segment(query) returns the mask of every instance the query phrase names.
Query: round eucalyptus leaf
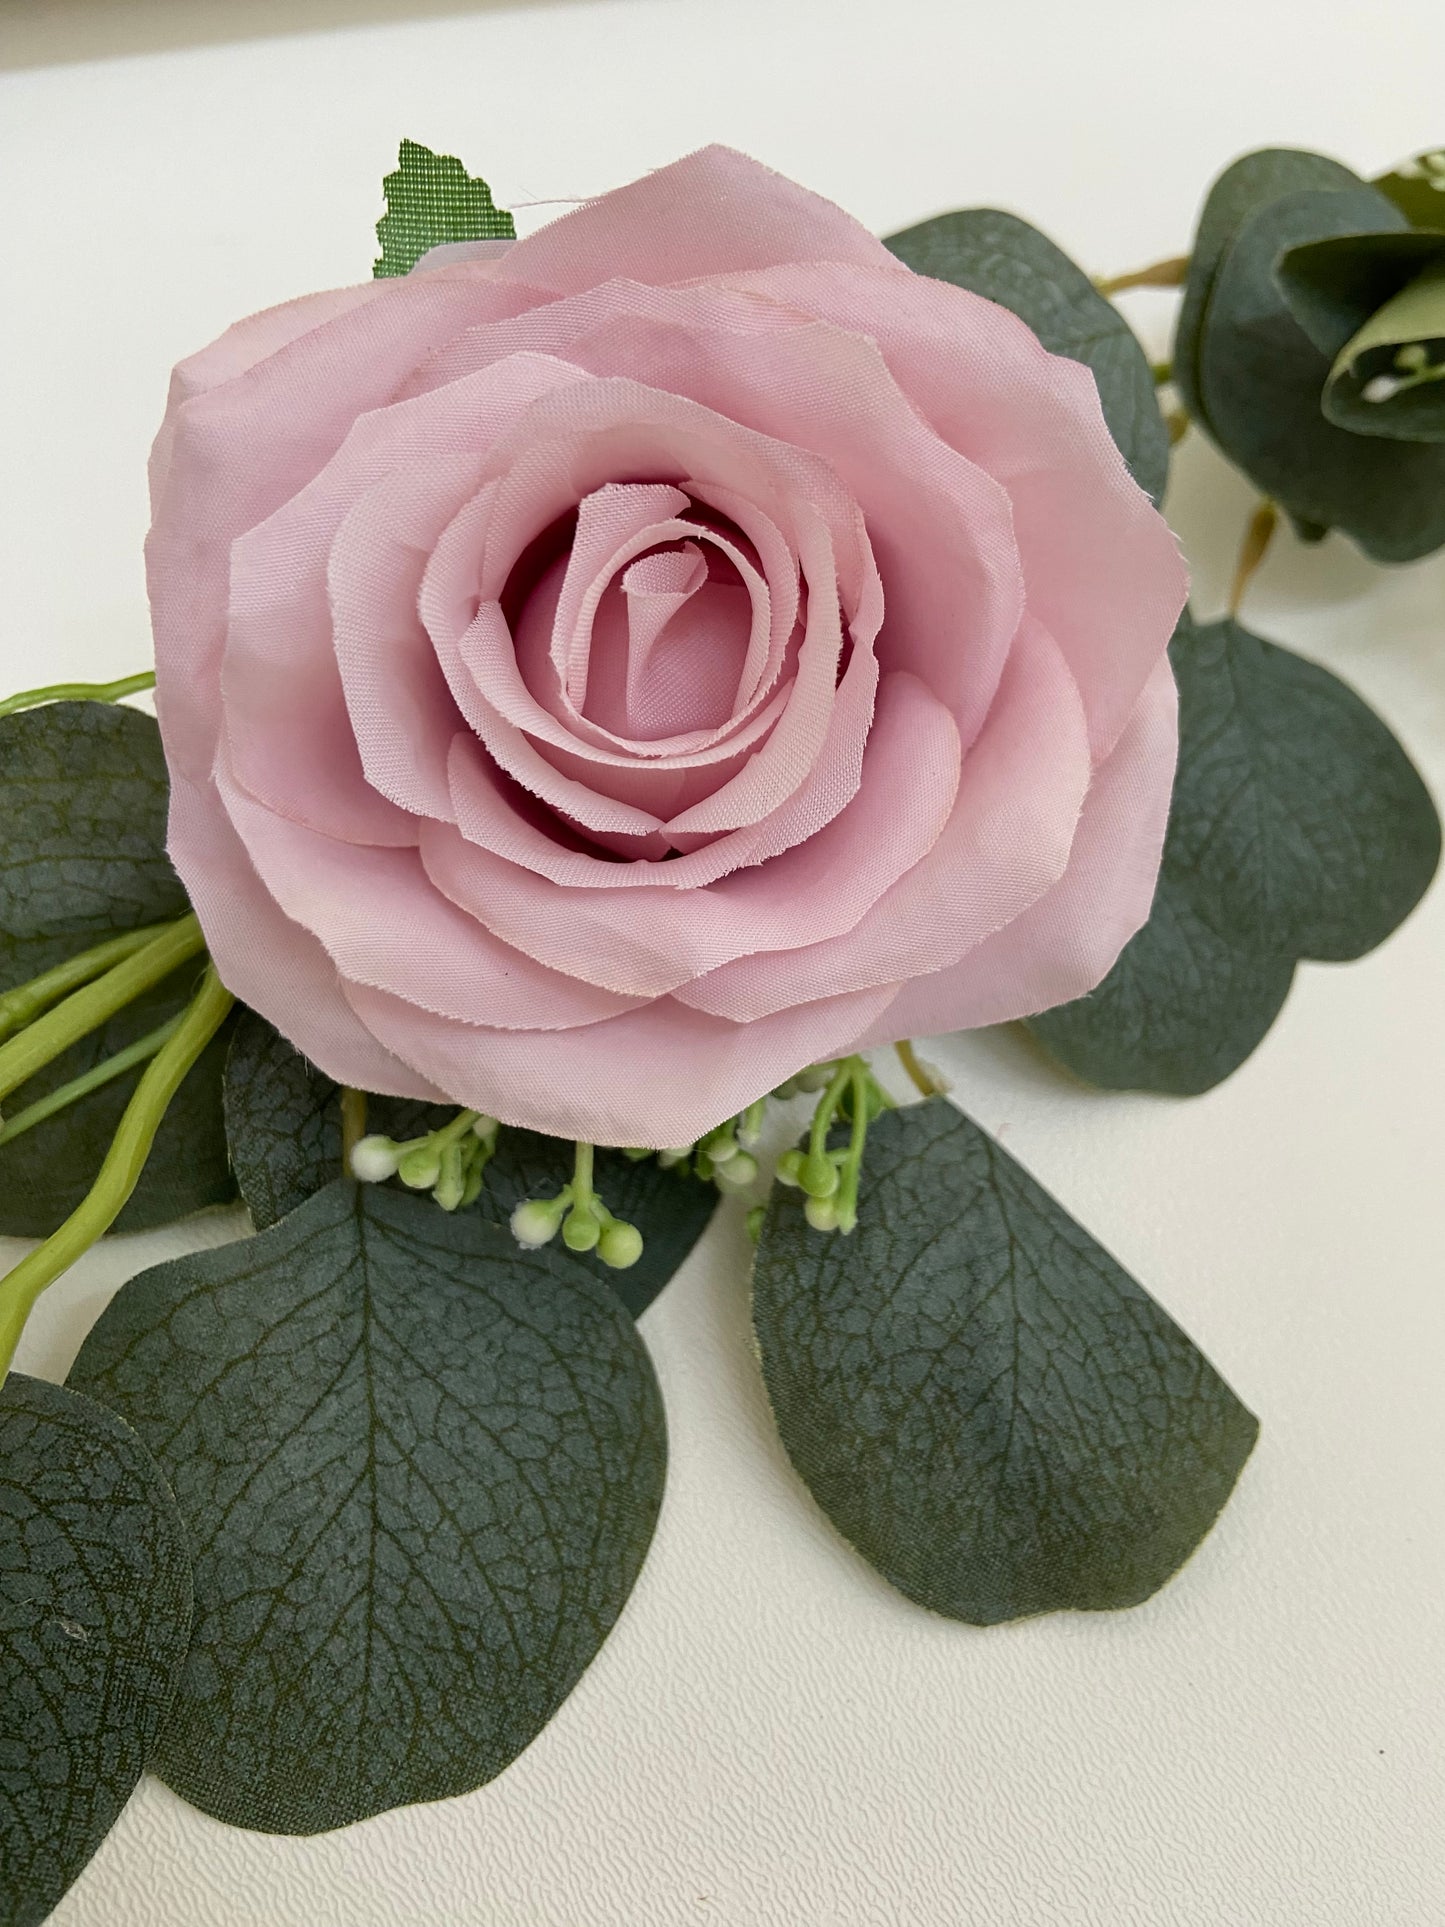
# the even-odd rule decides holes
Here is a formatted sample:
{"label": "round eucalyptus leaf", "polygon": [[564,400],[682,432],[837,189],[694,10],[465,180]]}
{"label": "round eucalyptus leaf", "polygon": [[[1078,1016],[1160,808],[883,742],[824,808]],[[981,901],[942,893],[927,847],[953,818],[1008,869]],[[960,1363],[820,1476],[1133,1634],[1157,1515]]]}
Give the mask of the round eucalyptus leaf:
{"label": "round eucalyptus leaf", "polygon": [[840,1533],[899,1590],[934,1611],[981,1626],[1057,1609],[1099,1610],[1135,1605],[1155,1592],[1193,1551],[1225,1503],[1257,1436],[1257,1422],[1176,1324],[998,1144],[941,1098],[883,1115],[870,1130],[858,1229],[849,1237],[811,1230],[795,1193],[775,1187],[754,1266],[754,1322],[765,1382],[787,1454]]}
{"label": "round eucalyptus leaf", "polygon": [[[265,1229],[341,1173],[340,1089],[255,1013],[247,1011],[239,1019],[227,1064],[225,1094],[227,1133],[239,1188],[258,1229]],[[596,1188],[614,1215],[639,1227],[645,1240],[641,1258],[625,1271],[608,1268],[593,1253],[573,1254],[574,1260],[613,1290],[634,1317],[640,1316],[676,1272],[710,1222],[719,1200],[714,1187],[650,1159],[636,1162],[605,1148],[595,1155]],[[515,1206],[526,1198],[555,1196],[573,1175],[574,1145],[530,1131],[504,1127],[473,1210],[505,1227]],[[434,1130],[455,1115],[455,1109],[373,1094],[368,1100],[368,1129],[402,1141]]]}
{"label": "round eucalyptus leaf", "polygon": [[334,1828],[399,1805],[462,1794],[500,1773],[549,1721],[609,1632],[641,1567],[660,1504],[665,1462],[664,1416],[649,1358],[623,1306],[563,1252],[524,1250],[476,1213],[443,1214],[427,1197],[337,1180],[259,1236],[157,1266],[124,1286],[87,1339],[71,1375],[76,1383],[125,1414],[168,1472],[195,1551],[196,1625],[179,1693],[152,1765],[178,1793],[217,1818],[266,1831],[303,1834]]}
{"label": "round eucalyptus leaf", "polygon": [[0,1387],[0,1917],[8,1927],[34,1927],[47,1918],[105,1837],[140,1778],[174,1695],[188,1643],[192,1605],[190,1556],[175,1503],[151,1455],[117,1414],[74,1392],[12,1371]]}

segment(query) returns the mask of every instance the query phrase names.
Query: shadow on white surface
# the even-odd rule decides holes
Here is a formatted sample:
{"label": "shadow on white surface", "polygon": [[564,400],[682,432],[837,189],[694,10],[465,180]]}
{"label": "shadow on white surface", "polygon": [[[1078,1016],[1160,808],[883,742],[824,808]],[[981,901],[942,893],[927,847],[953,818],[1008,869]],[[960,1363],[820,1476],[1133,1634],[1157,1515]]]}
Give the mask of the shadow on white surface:
{"label": "shadow on white surface", "polygon": [[147,54],[252,39],[445,18],[449,16],[512,12],[562,4],[565,0],[0,0],[0,71]]}

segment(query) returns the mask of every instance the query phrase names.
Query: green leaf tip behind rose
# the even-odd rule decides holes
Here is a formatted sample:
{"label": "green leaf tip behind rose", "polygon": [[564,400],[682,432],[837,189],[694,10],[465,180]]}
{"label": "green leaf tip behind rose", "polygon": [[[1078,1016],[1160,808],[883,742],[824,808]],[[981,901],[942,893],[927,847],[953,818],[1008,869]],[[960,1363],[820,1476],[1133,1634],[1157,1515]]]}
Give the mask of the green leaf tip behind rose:
{"label": "green leaf tip behind rose", "polygon": [[[183,917],[190,904],[165,852],[169,781],[156,722],[140,711],[100,701],[59,701],[0,717],[0,993],[15,990],[99,944]],[[144,1066],[140,1064],[0,1148],[0,1235],[47,1237],[76,1208],[88,1190]],[[180,1089],[160,1127],[156,1147],[115,1227],[122,1232],[155,1227],[235,1196],[222,1125],[220,1090],[226,1043],[224,1034],[209,1046]],[[178,1015],[191,995],[198,966],[192,962],[136,999],[29,1079],[5,1106],[11,1115],[101,1066]]]}
{"label": "green leaf tip behind rose", "polygon": [[[225,1098],[227,1132],[239,1188],[258,1228],[274,1223],[341,1174],[340,1089],[258,1016],[247,1011],[239,1017],[226,1071]],[[640,1259],[626,1270],[612,1270],[592,1253],[575,1253],[573,1261],[608,1285],[632,1314],[638,1317],[678,1269],[710,1222],[719,1198],[714,1188],[650,1159],[636,1163],[619,1151],[601,1150],[596,1157],[597,1183],[616,1215],[640,1227],[645,1241]],[[498,1133],[472,1209],[501,1227],[524,1200],[559,1193],[573,1177],[574,1147],[570,1142],[507,1126]],[[455,1110],[405,1099],[368,1097],[368,1129],[405,1143],[450,1124]]]}
{"label": "green leaf tip behind rose", "polygon": [[1338,677],[1226,619],[1197,628],[1185,617],[1170,648],[1180,694],[1180,757],[1160,877],[1150,918],[1094,993],[1029,1020],[1029,1028],[1053,1055],[1089,1084],[1188,1095],[1205,1091],[1232,1073],[1262,1040],[1283,1004],[1298,960],[1349,961],[1380,944],[1414,908],[1437,870],[1441,824],[1429,793],[1399,743],[1379,718]]}
{"label": "green leaf tip behind rose", "polygon": [[880,1116],[870,1133],[869,1178],[853,1239],[823,1236],[809,1228],[795,1193],[774,1191],[754,1268],[753,1315],[764,1380],[787,1452],[818,1503],[845,1538],[905,1595],[946,1616],[984,1625],[1059,1609],[1115,1609],[1144,1601],[1179,1568],[1214,1522],[1257,1438],[1257,1422],[1174,1322],[997,1143],[940,1097]]}
{"label": "green leaf tip behind rose", "polygon": [[486,181],[468,174],[460,159],[437,153],[411,140],[402,140],[397,168],[383,178],[387,209],[375,226],[382,251],[373,268],[374,278],[406,276],[426,252],[439,245],[482,239],[515,239],[515,228],[511,212],[496,207]]}
{"label": "green leaf tip behind rose", "polygon": [[885,245],[912,270],[986,297],[1018,315],[1050,351],[1086,364],[1094,375],[1105,420],[1134,477],[1158,504],[1168,477],[1169,443],[1149,362],[1127,322],[1074,262],[1036,228],[1010,213],[985,208],[947,213],[886,238]]}
{"label": "green leaf tip behind rose", "polygon": [[39,1927],[89,1860],[134,1789],[173,1699],[187,1648],[192,1612],[191,1559],[175,1503],[151,1455],[117,1415],[76,1392],[12,1372],[0,1387],[0,1918],[10,1927]]}
{"label": "green leaf tip behind rose", "polygon": [[1414,227],[1425,229],[1445,230],[1445,149],[1436,148],[1414,156],[1378,178],[1374,184],[1392,200]]}
{"label": "green leaf tip behind rose", "polygon": [[642,1565],[660,1503],[667,1450],[661,1402],[649,1360],[630,1318],[610,1292],[565,1254],[520,1251],[506,1232],[472,1212],[447,1214],[417,1195],[337,1180],[258,1237],[160,1265],[125,1285],[83,1345],[71,1379],[125,1415],[167,1472],[195,1551],[196,1624],[179,1694],[152,1766],[178,1793],[217,1818],[266,1831],[312,1834],[397,1806],[462,1793],[494,1777],[537,1735],[606,1638]]}
{"label": "green leaf tip behind rose", "polygon": [[[1336,360],[1369,315],[1322,346],[1292,264],[1322,243],[1358,260],[1434,251],[1429,237],[1412,231],[1396,200],[1326,156],[1280,148],[1247,155],[1224,171],[1205,202],[1196,234],[1174,347],[1173,374],[1185,404],[1228,457],[1288,512],[1306,538],[1338,527],[1380,562],[1412,560],[1445,545],[1445,445],[1437,438],[1435,402],[1417,382],[1384,398],[1394,404],[1405,393],[1414,398],[1388,410],[1352,391],[1348,372],[1365,355],[1369,363],[1357,387],[1384,373],[1410,375],[1413,369],[1375,366],[1384,343],[1368,339],[1350,352],[1342,368]],[[1411,319],[1392,347],[1410,349],[1420,338]],[[1380,292],[1381,305],[1399,294],[1410,276],[1402,276]]]}

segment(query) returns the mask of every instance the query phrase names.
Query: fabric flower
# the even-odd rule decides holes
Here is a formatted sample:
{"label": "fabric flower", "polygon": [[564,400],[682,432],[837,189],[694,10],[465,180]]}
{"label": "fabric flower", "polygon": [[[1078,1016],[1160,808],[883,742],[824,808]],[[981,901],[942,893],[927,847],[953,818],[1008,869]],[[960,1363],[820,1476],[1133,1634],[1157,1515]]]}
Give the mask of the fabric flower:
{"label": "fabric flower", "polygon": [[1176,757],[1175,692],[1164,652],[1186,589],[1175,542],[1111,443],[1088,370],[1050,354],[1009,311],[908,270],[841,210],[734,152],[713,147],[578,209],[525,240],[437,249],[410,276],[308,297],[246,320],[178,369],[153,458],[149,566],[162,729],[173,780],[170,847],[224,981],[335,1079],[375,1091],[447,1099],[551,1133],[608,1143],[685,1144],[810,1062],[917,1033],[996,1023],[1078,996],[1096,984],[1149,911]]}

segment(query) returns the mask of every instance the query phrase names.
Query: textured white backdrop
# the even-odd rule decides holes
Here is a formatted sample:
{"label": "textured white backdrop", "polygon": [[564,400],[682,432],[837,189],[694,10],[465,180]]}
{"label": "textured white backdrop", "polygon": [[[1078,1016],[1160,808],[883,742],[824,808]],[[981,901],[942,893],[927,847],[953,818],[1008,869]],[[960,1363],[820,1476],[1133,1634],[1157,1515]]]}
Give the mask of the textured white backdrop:
{"label": "textured white backdrop", "polygon": [[[1179,1579],[1142,1610],[976,1632],[932,1618],[891,1593],[830,1533],[771,1437],[747,1332],[743,1231],[727,1214],[643,1322],[666,1393],[674,1457],[660,1530],[635,1595],[610,1643],[550,1728],[491,1788],[310,1841],[225,1830],[148,1780],[54,1919],[62,1927],[687,1927],[1429,1927],[1445,1918],[1445,1396],[1445,887],[1402,932],[1363,965],[1306,968],[1268,1043],[1226,1087],[1191,1103],[1096,1095],[1071,1086],[1008,1035],[936,1043],[962,1101],[1150,1285],[1263,1417],[1263,1441],[1219,1527]],[[725,139],[817,186],[884,231],[949,205],[1003,202],[1024,211],[1098,272],[1183,248],[1206,180],[1247,145],[1314,143],[1369,171],[1445,137],[1439,16],[1429,0],[1305,10],[1294,0],[984,6],[973,0],[625,0],[517,7],[215,45],[230,19],[280,26],[277,6],[9,0],[0,33],[0,140],[6,291],[0,310],[0,685],[127,671],[150,661],[141,569],[144,458],[172,361],[254,307],[368,273],[379,182],[403,133],[466,156],[511,206],[598,191],[709,139]],[[1383,574],[1338,543],[1308,554],[1282,541],[1250,602],[1256,626],[1328,662],[1377,704],[1445,793],[1445,561]],[[115,1285],[159,1256],[240,1233],[234,1212],[93,1252],[42,1304],[21,1362],[57,1378]],[[1251,498],[1192,438],[1168,507],[1195,564],[1199,608],[1213,614]],[[378,0],[295,0],[291,25],[379,16]],[[1134,313],[1158,335],[1168,299],[1143,295]],[[132,43],[145,57],[74,60]]]}

